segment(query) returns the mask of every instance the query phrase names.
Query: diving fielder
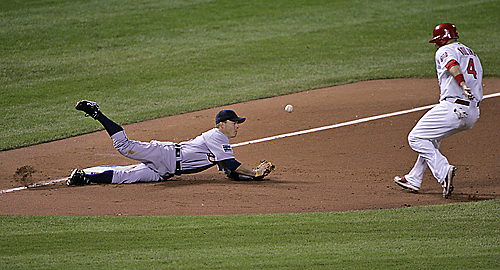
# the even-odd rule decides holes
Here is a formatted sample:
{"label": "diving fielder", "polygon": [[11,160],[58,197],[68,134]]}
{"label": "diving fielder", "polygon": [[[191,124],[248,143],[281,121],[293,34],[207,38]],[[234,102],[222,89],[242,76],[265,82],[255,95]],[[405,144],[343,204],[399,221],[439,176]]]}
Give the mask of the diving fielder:
{"label": "diving fielder", "polygon": [[480,116],[479,104],[483,97],[482,84],[483,71],[479,58],[471,49],[457,41],[459,37],[456,27],[448,22],[436,26],[433,31],[433,37],[428,43],[434,43],[437,50],[435,54],[435,60],[438,80],[440,88],[440,102],[422,117],[408,135],[409,146],[419,154],[417,160],[411,171],[402,177],[397,176],[393,179],[399,186],[409,189],[414,192],[418,192],[422,183],[424,170],[428,167],[437,181],[442,185],[444,198],[448,198],[453,190],[453,179],[457,168],[449,164],[448,159],[439,152],[439,148],[441,140],[462,131],[471,129]]}
{"label": "diving fielder", "polygon": [[239,125],[247,119],[239,116],[232,110],[222,110],[216,116],[216,127],[204,133],[189,141],[180,143],[153,141],[148,143],[130,140],[126,135],[122,127],[105,116],[100,110],[96,102],[83,100],[78,102],[75,108],[84,112],[102,124],[113,141],[115,149],[123,155],[142,163],[128,170],[107,170],[103,172],[94,174],[88,174],[81,170],[75,169],[67,181],[67,185],[84,185],[92,183],[107,183],[120,184],[129,183],[163,181],[175,175],[188,174],[202,171],[216,165],[230,177],[244,180],[264,178],[275,168],[270,162],[263,162],[255,169],[251,169],[242,164],[235,159],[229,140],[237,135]]}

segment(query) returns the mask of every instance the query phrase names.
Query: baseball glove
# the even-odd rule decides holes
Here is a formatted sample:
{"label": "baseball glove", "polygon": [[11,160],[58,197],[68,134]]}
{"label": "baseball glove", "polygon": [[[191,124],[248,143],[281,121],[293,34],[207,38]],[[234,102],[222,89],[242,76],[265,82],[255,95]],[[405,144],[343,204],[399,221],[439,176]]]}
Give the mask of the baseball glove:
{"label": "baseball glove", "polygon": [[263,178],[267,176],[275,169],[275,165],[268,161],[264,160],[253,170],[257,173],[256,174],[255,178]]}

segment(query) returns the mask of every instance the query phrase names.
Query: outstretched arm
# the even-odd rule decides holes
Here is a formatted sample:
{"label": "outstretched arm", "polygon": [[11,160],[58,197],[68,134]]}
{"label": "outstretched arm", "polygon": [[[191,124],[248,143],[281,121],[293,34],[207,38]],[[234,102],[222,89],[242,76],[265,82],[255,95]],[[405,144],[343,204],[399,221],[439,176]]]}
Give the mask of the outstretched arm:
{"label": "outstretched arm", "polygon": [[271,165],[270,163],[265,163],[267,164],[259,167],[255,170],[251,169],[248,167],[242,164],[235,170],[234,171],[234,172],[245,175],[250,176],[255,178],[262,177],[264,176],[265,172]]}
{"label": "outstretched arm", "polygon": [[242,164],[234,159],[228,159],[220,162],[219,165],[226,169],[226,173],[234,173],[243,175],[254,178],[262,178],[268,175],[272,171],[273,171],[275,167],[272,163],[267,161],[262,161],[254,170]]}

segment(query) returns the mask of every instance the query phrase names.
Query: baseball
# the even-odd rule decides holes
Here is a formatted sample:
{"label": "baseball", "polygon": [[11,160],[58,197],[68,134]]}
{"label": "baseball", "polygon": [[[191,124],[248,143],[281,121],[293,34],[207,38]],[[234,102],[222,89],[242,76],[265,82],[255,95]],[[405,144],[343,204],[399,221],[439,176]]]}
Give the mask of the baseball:
{"label": "baseball", "polygon": [[285,111],[289,113],[291,113],[293,110],[293,106],[289,104],[285,106]]}

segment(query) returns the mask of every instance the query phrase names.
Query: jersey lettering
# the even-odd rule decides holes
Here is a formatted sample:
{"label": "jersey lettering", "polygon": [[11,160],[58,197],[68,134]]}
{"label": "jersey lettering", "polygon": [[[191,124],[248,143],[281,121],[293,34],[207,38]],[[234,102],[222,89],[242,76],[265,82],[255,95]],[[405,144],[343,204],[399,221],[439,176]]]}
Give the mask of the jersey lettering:
{"label": "jersey lettering", "polygon": [[472,74],[474,77],[474,79],[477,79],[477,72],[476,72],[474,63],[473,58],[470,58],[468,64],[467,68],[467,72],[468,74]]}
{"label": "jersey lettering", "polygon": [[471,55],[476,56],[476,54],[469,48],[463,47],[459,47],[457,50],[461,53],[463,54],[461,55]]}
{"label": "jersey lettering", "polygon": [[440,62],[442,62],[448,57],[448,53],[446,52],[444,52],[440,57]]}
{"label": "jersey lettering", "polygon": [[223,151],[226,152],[232,152],[232,150],[231,145],[222,145]]}

